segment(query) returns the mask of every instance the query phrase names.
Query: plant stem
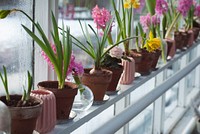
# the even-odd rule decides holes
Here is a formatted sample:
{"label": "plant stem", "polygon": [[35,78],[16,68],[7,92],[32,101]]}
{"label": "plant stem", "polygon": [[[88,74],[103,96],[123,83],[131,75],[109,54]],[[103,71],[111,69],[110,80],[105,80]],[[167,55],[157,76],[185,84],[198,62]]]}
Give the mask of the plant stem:
{"label": "plant stem", "polygon": [[129,41],[126,41],[122,44],[124,44],[124,47],[126,56],[129,56],[130,52],[129,51]]}
{"label": "plant stem", "polygon": [[113,45],[113,41],[111,33],[109,33],[108,36],[108,38],[107,38],[110,45]]}
{"label": "plant stem", "polygon": [[175,25],[180,15],[180,11],[176,16],[172,23],[168,29],[166,33],[165,38],[170,38],[170,34],[174,25]]}

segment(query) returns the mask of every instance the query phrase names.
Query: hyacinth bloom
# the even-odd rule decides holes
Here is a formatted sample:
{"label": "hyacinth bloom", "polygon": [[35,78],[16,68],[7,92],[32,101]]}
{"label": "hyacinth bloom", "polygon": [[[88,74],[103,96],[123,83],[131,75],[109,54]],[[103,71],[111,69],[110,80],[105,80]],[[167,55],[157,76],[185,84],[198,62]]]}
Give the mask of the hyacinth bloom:
{"label": "hyacinth bloom", "polygon": [[156,0],[156,6],[155,10],[157,15],[161,16],[161,15],[166,13],[168,10],[168,3],[164,0]]}
{"label": "hyacinth bloom", "polygon": [[149,12],[146,16],[140,16],[140,22],[142,26],[144,31],[147,32],[150,26],[155,26],[159,24],[160,24],[160,18],[156,15],[151,16]]}
{"label": "hyacinth bloom", "polygon": [[148,29],[151,24],[151,16],[149,12],[146,16],[140,16],[140,22],[142,26],[144,31],[147,32]]}
{"label": "hyacinth bloom", "polygon": [[200,17],[200,5],[197,5],[195,8],[194,15],[198,17]]}
{"label": "hyacinth bloom", "polygon": [[155,38],[154,39],[153,34],[150,30],[149,37],[149,39],[147,40],[145,45],[143,46],[146,47],[147,51],[152,52],[160,48],[161,44],[161,40],[159,38]]}
{"label": "hyacinth bloom", "polygon": [[[75,57],[73,53],[71,55],[70,62],[67,73],[67,76],[71,74],[73,73],[71,72],[75,72],[79,75],[82,75],[84,71],[83,67],[81,62],[77,62],[75,59]],[[44,60],[46,60],[49,66],[53,69],[54,69],[53,65],[48,57],[44,51],[42,51],[41,54],[43,56]],[[55,54],[56,54],[56,47],[57,46],[53,45],[51,46]]]}
{"label": "hyacinth bloom", "polygon": [[179,0],[177,10],[185,17],[193,4],[193,1],[191,0]]}
{"label": "hyacinth bloom", "polygon": [[104,8],[100,9],[97,4],[93,9],[92,12],[92,16],[95,23],[98,29],[103,29],[103,31],[106,27],[107,22],[109,22],[112,18],[111,14],[110,13],[107,9]]}

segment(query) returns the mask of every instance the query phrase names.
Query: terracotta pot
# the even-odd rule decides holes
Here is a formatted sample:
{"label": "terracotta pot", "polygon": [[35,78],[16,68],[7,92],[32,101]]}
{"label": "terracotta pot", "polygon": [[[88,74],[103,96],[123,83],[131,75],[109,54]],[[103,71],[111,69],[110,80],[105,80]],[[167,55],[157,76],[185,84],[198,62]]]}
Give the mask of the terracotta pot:
{"label": "terracotta pot", "polygon": [[133,49],[132,49],[130,53],[133,58],[134,58],[135,62],[135,71],[140,73],[142,75],[149,75],[151,71],[151,67],[153,62],[154,56],[153,54],[149,52],[144,49],[141,50],[141,52],[137,52],[137,50]]}
{"label": "terracotta pot", "polygon": [[74,99],[77,93],[78,89],[77,85],[73,83],[69,82],[65,82],[65,86],[64,89],[58,89],[58,81],[43,81],[38,83],[38,88],[41,89],[49,90],[54,93],[54,94],[56,98],[56,114],[57,120],[61,120],[68,119],[70,114]]}
{"label": "terracotta pot", "polygon": [[169,60],[173,58],[176,52],[176,50],[175,41],[172,39],[163,39],[166,41],[167,45],[167,60]]}
{"label": "terracotta pot", "polygon": [[112,78],[112,72],[108,70],[104,69],[101,70],[104,71],[100,74],[91,74],[89,73],[91,69],[87,68],[88,69],[84,69],[84,73],[81,80],[83,84],[87,86],[92,90],[94,97],[94,101],[103,101],[104,96],[106,91],[107,90]]}
{"label": "terracotta pot", "polygon": [[188,48],[189,37],[188,33],[184,31],[180,31],[182,36],[183,44],[183,49],[181,50],[184,50],[187,46]]}
{"label": "terracotta pot", "polygon": [[175,32],[174,33],[174,37],[176,48],[182,50],[183,49],[184,39],[183,40],[184,36],[181,32],[177,31]]}
{"label": "terracotta pot", "polygon": [[152,70],[156,70],[156,66],[158,61],[161,54],[161,50],[155,50],[157,51],[153,52],[154,57],[151,67]]}
{"label": "terracotta pot", "polygon": [[194,41],[194,34],[193,30],[190,29],[188,32],[189,36],[188,47],[192,46]]}
{"label": "terracotta pot", "polygon": [[108,68],[110,67],[104,68],[111,71],[112,72],[112,76],[113,76],[109,85],[107,89],[107,91],[116,91],[117,86],[122,73],[123,73],[123,66],[119,67],[121,68]]}
{"label": "terracotta pot", "polygon": [[42,112],[40,116],[38,118],[36,123],[36,127],[35,130],[41,134],[43,134],[49,132],[53,129],[56,124],[56,99],[54,95],[51,91],[47,90],[43,90],[39,89],[40,90],[34,90],[31,92],[31,96],[37,97],[41,99],[43,101]]}
{"label": "terracotta pot", "polygon": [[121,76],[120,83],[121,84],[126,84],[124,85],[129,84],[130,84],[134,81],[135,75],[135,62],[133,58],[129,57],[127,57],[131,60],[130,61],[122,59],[122,64],[124,68],[124,70]]}
{"label": "terracotta pot", "polygon": [[196,27],[192,27],[194,28],[192,29],[194,34],[194,40],[198,40],[197,39],[199,35],[200,28]]}
{"label": "terracotta pot", "polygon": [[[13,107],[9,106],[9,110],[11,114],[11,133],[14,134],[32,134],[34,129],[35,129],[37,119],[40,114],[42,109],[42,105],[43,101],[40,99],[35,97],[31,97],[31,100],[37,102],[38,104],[34,106],[20,107]],[[21,99],[21,95],[12,95],[10,96],[11,100],[15,100],[20,101]],[[5,103],[6,103],[6,97],[4,96],[3,95],[0,99],[2,101]]]}

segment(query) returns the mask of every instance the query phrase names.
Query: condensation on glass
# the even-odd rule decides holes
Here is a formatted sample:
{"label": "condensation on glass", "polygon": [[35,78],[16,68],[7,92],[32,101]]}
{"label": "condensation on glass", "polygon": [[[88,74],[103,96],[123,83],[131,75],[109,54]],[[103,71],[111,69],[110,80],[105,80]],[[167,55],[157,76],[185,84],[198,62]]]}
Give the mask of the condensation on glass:
{"label": "condensation on glass", "polygon": [[[33,51],[33,45],[32,40],[22,27],[21,24],[23,24],[31,29],[32,25],[30,21],[22,14],[22,13],[18,12],[17,13],[13,13],[6,18],[7,19],[0,20],[0,71],[3,72],[2,68],[3,64],[7,69],[8,77],[8,84],[9,90],[12,94],[17,93],[22,93],[23,89],[23,85],[27,86],[27,77],[26,79],[27,70],[32,71]],[[11,9],[15,8],[20,9],[26,12],[29,16],[33,16],[33,1],[21,0],[1,0],[0,3],[0,9]],[[5,94],[3,87],[2,82],[0,82],[0,95]]]}

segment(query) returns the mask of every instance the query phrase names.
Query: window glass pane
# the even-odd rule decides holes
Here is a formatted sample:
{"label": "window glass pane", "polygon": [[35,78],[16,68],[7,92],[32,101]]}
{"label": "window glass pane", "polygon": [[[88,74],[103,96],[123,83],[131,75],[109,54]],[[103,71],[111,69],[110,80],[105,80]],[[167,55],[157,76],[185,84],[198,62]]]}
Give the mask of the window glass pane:
{"label": "window glass pane", "polygon": [[[33,49],[32,42],[31,38],[27,35],[25,31],[22,27],[21,24],[23,24],[28,27],[31,28],[31,23],[22,13],[18,12],[17,13],[13,13],[6,18],[7,19],[0,20],[0,48],[1,46],[0,53],[0,71],[3,72],[2,67],[3,65],[6,66],[8,75],[8,87],[11,93],[21,93],[23,90],[23,85],[27,86],[26,81],[27,81],[26,77],[27,71],[28,69],[31,73],[32,71],[32,61]],[[11,9],[15,8],[23,10],[31,16],[32,16],[33,12],[33,1],[21,0],[1,0],[0,5],[0,9]],[[0,82],[0,95],[4,94],[4,92],[2,82]]]}
{"label": "window glass pane", "polygon": [[[83,25],[83,27],[85,27],[85,23],[88,24],[90,24],[95,30],[96,28],[96,26],[93,21],[91,13],[93,8],[97,5],[101,8],[104,7],[110,10],[111,12],[111,5],[109,0],[59,0],[59,16],[58,23],[61,28],[62,26],[62,22],[63,20],[64,24],[69,26],[70,28],[71,34],[73,35],[80,40],[81,40],[81,42],[86,44],[86,45],[87,47],[87,43],[85,41],[85,39],[81,30],[80,23],[79,25],[78,19],[80,19]],[[76,59],[82,62],[82,63],[85,68],[90,67],[92,67],[93,63],[91,59],[85,52],[74,46],[73,47],[73,51],[76,55]],[[96,39],[91,30],[88,32],[91,34],[91,38],[92,42],[96,42]],[[112,36],[116,36],[114,34],[115,32],[114,27],[112,30]]]}

